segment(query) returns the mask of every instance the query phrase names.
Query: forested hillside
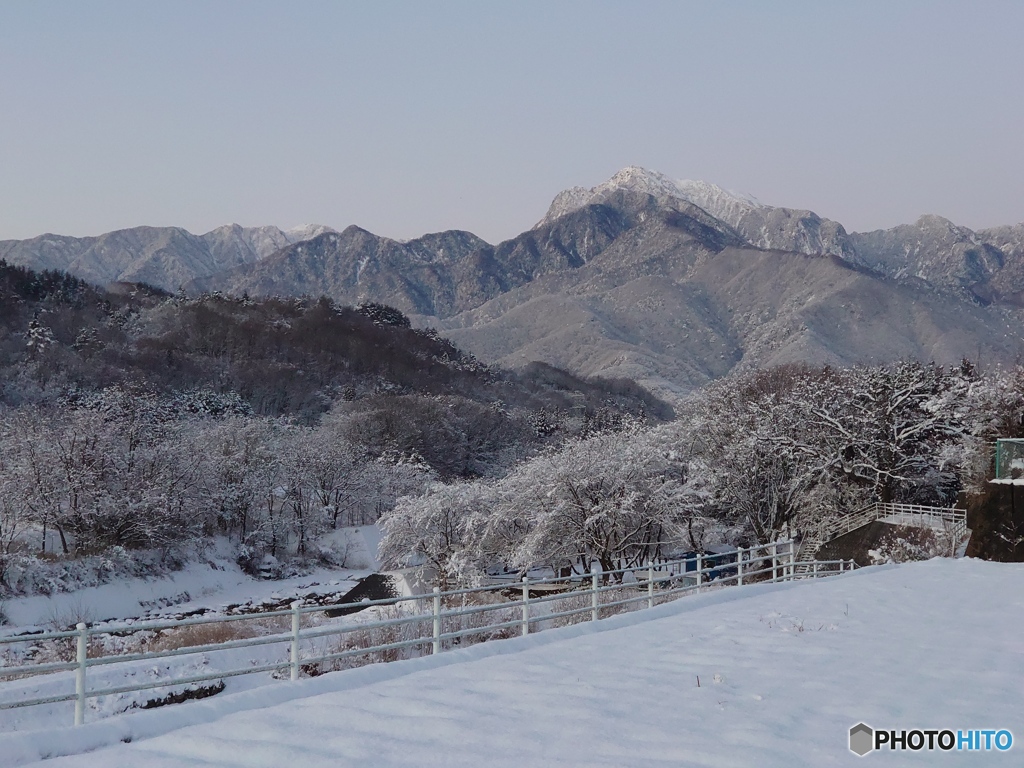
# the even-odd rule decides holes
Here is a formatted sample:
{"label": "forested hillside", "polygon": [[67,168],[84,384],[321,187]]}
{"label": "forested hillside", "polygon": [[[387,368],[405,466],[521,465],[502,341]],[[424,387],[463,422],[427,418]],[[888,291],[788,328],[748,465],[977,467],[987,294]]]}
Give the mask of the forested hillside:
{"label": "forested hillside", "polygon": [[339,398],[350,401],[380,394],[458,395],[482,403],[571,411],[592,416],[604,408],[635,415],[645,411],[663,419],[669,411],[665,405],[628,381],[582,380],[547,366],[534,366],[522,376],[486,367],[430,330],[413,330],[401,312],[373,302],[356,308],[338,306],[326,298],[251,299],[208,295],[191,298],[177,297],[145,285],[125,284],[104,291],[61,272],[38,273],[0,263],[0,373],[4,403],[47,402],[81,391],[92,391],[115,385],[134,386],[165,394],[197,389],[240,398],[253,413],[266,416],[285,415],[305,420],[314,419]]}
{"label": "forested hillside", "polygon": [[13,560],[36,555],[84,556],[125,549],[160,548],[169,552],[185,543],[216,535],[228,536],[246,559],[316,556],[316,538],[339,525],[371,522],[400,495],[419,492],[431,480],[501,475],[518,460],[567,438],[671,417],[671,408],[628,381],[584,380],[541,364],[515,374],[484,366],[430,330],[413,330],[402,313],[380,304],[340,308],[327,299],[182,298],[142,285],[123,285],[104,291],[60,272],[36,273],[0,262],[0,588]]}

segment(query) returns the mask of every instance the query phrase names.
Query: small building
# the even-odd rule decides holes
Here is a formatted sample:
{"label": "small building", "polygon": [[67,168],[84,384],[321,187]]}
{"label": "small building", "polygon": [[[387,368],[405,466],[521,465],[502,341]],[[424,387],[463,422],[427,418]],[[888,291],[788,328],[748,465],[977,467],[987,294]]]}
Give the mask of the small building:
{"label": "small building", "polygon": [[972,504],[973,519],[971,523],[976,532],[966,553],[970,556],[1006,562],[1024,562],[1024,498],[1017,500],[1017,488],[1024,485],[1024,439],[1016,438],[996,439],[994,475],[988,484],[988,491],[980,495]]}
{"label": "small building", "polygon": [[1024,439],[1016,438],[1005,438],[996,440],[995,471],[993,482],[1003,484],[1017,484],[1024,485]]}

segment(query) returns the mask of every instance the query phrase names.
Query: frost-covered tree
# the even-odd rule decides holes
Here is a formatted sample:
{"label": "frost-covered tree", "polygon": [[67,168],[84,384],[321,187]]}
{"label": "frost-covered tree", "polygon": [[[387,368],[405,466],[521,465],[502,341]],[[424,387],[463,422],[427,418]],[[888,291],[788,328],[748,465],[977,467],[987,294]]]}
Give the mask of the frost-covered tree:
{"label": "frost-covered tree", "polygon": [[[426,562],[447,582],[470,579],[492,564],[525,569],[537,564],[586,571],[597,561],[603,569],[640,564],[650,558],[716,543],[767,542],[878,500],[949,504],[961,488],[979,490],[991,471],[991,443],[997,437],[1024,436],[1024,367],[979,372],[967,364],[952,369],[906,362],[887,366],[817,369],[796,365],[735,375],[689,396],[673,422],[651,429],[580,405],[580,416],[551,408],[553,431],[538,438],[536,413],[498,402],[483,404],[455,395],[391,395],[340,402],[320,421],[303,414],[293,419],[256,416],[241,397],[205,388],[159,393],[134,385],[95,391],[69,389],[58,402],[48,395],[0,413],[0,550],[53,548],[69,557],[111,548],[166,547],[211,536],[226,536],[251,563],[263,557],[319,556],[314,541],[337,526],[371,523],[383,515],[386,554],[392,563]],[[231,331],[204,329],[198,319],[187,330],[204,349],[235,351],[245,346]],[[69,323],[52,314],[56,342],[43,358],[74,349]],[[170,321],[155,310],[146,322]]]}
{"label": "frost-covered tree", "polygon": [[969,385],[960,371],[908,363],[889,366],[817,370],[798,366],[755,372],[716,384],[693,398],[684,417],[709,463],[716,468],[714,497],[721,517],[739,516],[753,538],[761,542],[874,501],[909,501],[923,503],[950,503],[960,486],[962,472],[954,454],[964,435],[964,398]]}
{"label": "frost-covered tree", "polygon": [[81,554],[112,546],[164,546],[200,532],[197,516],[193,513],[197,457],[176,449],[177,434],[146,420],[141,407],[128,414],[112,415],[99,410],[20,409],[8,423],[8,439],[5,446],[6,462],[22,493],[20,502],[39,531],[42,547],[46,546],[48,532],[57,531],[63,554]]}

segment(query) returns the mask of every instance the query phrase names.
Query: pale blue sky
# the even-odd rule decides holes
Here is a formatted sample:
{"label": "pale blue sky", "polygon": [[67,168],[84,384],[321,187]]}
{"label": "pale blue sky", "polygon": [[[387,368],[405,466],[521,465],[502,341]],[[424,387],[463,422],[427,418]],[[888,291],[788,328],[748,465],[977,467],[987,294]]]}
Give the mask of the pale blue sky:
{"label": "pale blue sky", "polygon": [[81,236],[139,224],[178,225],[200,233],[222,223],[359,225],[383,235],[404,238],[448,228],[465,228],[495,242],[532,226],[560,188],[600,183],[626,164],[642,165],[678,178],[700,178],[755,195],[765,202],[813,209],[856,230],[887,227],[935,212],[972,228],[1024,221],[1024,2],[556,2],[62,2],[0,0],[0,238],[27,238],[47,231]]}

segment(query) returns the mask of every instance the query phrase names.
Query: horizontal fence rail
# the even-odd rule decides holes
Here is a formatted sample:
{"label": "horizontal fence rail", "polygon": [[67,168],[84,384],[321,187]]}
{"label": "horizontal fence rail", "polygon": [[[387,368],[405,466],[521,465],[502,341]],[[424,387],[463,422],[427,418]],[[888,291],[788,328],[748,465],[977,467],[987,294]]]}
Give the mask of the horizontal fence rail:
{"label": "horizontal fence rail", "polygon": [[[582,621],[596,621],[626,610],[647,608],[694,592],[761,581],[780,582],[828,576],[856,568],[852,560],[799,562],[791,540],[718,553],[704,553],[681,559],[564,578],[520,578],[477,587],[447,590],[421,595],[364,601],[346,606],[356,612],[340,618],[326,619],[325,608],[294,602],[289,609],[241,616],[204,617],[172,621],[145,621],[92,627],[80,622],[73,631],[30,633],[0,637],[0,710],[74,701],[74,725],[84,723],[87,700],[106,696],[207,683],[223,684],[225,678],[270,672],[292,680],[362,663],[372,663],[440,652],[453,647],[509,637]],[[110,666],[200,656],[205,665],[213,654],[257,648],[269,649],[277,656],[264,662],[254,658],[196,674],[113,684],[108,679],[90,688],[89,677]],[[106,652],[111,638],[166,636],[167,632],[218,630],[243,621],[260,622],[262,635],[205,642],[153,651]],[[66,684],[66,693],[8,700],[9,683],[25,677],[56,680]],[[7,664],[18,656],[4,650],[52,644],[67,658],[53,662]]]}

